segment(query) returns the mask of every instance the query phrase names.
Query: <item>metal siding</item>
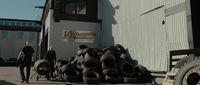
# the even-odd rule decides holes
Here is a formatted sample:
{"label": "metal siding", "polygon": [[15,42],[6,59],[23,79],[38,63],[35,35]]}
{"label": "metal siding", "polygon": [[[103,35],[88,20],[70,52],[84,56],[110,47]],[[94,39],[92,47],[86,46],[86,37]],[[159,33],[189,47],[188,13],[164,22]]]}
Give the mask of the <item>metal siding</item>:
{"label": "metal siding", "polygon": [[141,60],[143,62],[140,62],[143,65],[147,66],[147,68],[151,70],[166,71],[167,69],[168,54],[167,52],[166,45],[167,47],[166,38],[165,25],[162,24],[162,21],[165,19],[164,14],[164,10],[163,8],[159,8],[159,9],[153,11],[149,13],[142,16],[142,32],[143,38],[142,36],[143,41],[144,42],[140,44],[144,45],[142,47],[143,52],[140,52],[144,55],[138,57],[139,62]]}
{"label": "metal siding", "polygon": [[[145,66],[149,69],[151,70],[166,71],[167,69],[168,53],[166,47],[167,49],[166,40],[165,42],[166,35],[164,27],[161,21],[165,19],[164,14],[164,9],[162,8],[153,11],[148,13],[143,16],[139,16],[143,11],[141,7],[141,3],[145,4],[149,4],[149,7],[146,7],[145,10],[148,11],[163,5],[163,0],[149,0],[153,1],[150,6],[149,1],[145,0],[141,1],[141,0],[102,0],[102,14],[103,18],[102,25],[102,46],[110,45],[118,43],[122,44],[126,49],[127,47],[129,51],[133,59],[134,59],[138,60],[139,64],[141,64]],[[119,6],[119,9],[115,9],[116,6]],[[113,40],[114,42],[111,41]]]}
{"label": "metal siding", "polygon": [[141,0],[141,7],[142,13],[148,12],[149,11],[160,6],[164,5],[164,0]]}
{"label": "metal siding", "polygon": [[186,1],[184,0],[165,0],[165,5],[167,9],[176,5],[181,4],[179,3],[184,3]]}
{"label": "metal siding", "polygon": [[132,58],[138,60],[139,63],[147,67],[148,69],[153,70],[158,70],[163,71],[167,70],[167,65],[168,55],[166,47],[166,38],[164,26],[162,24],[162,20],[164,20],[164,10],[165,9],[161,8],[157,10],[156,10],[144,15],[145,16],[141,16],[131,19],[130,19],[125,22],[120,23],[112,26],[112,31],[114,38],[115,41],[114,42],[115,44],[118,43],[122,44],[125,48],[128,48],[130,53],[132,56]]}
{"label": "metal siding", "polygon": [[[103,16],[102,23],[102,31],[101,31],[103,36],[101,41],[102,45],[103,46],[110,45],[114,44],[114,42],[120,43],[122,42],[121,40],[123,36],[122,37],[123,30],[125,30],[127,29],[123,27],[124,25],[122,24],[127,23],[131,21],[136,19],[135,18],[139,17],[141,13],[140,6],[142,4],[138,4],[140,3],[140,0],[108,0],[102,0],[102,18]],[[130,26],[133,27],[135,26]]]}
{"label": "metal siding", "polygon": [[[168,16],[167,18],[166,16],[167,31],[168,41],[167,39],[168,43],[168,48],[169,52],[171,50],[188,49],[189,49],[189,44],[187,29],[186,11],[184,11]],[[182,56],[178,56],[176,57],[180,57]]]}

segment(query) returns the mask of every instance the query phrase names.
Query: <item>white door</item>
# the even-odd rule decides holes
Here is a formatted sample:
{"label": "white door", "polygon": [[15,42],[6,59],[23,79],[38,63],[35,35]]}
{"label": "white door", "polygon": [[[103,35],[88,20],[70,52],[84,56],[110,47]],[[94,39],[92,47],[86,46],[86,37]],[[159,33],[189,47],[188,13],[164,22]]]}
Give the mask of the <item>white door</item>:
{"label": "white door", "polygon": [[160,6],[162,7],[160,7],[145,14],[141,15],[142,19],[142,27],[143,43],[144,45],[142,46],[143,52],[142,57],[140,58],[142,62],[139,62],[144,65],[149,69],[152,70],[162,71],[166,71],[167,69],[168,56],[167,47],[166,37],[165,24],[164,7]]}

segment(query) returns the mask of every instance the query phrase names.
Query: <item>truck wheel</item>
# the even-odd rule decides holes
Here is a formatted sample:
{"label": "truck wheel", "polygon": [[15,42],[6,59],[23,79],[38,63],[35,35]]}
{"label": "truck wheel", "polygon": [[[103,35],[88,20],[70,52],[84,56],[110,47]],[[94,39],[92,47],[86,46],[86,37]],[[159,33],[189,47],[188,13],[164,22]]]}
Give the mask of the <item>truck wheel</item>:
{"label": "truck wheel", "polygon": [[194,57],[192,56],[186,56],[182,58],[176,63],[177,64],[173,67],[176,68],[181,68],[183,66],[188,62],[192,61]]}
{"label": "truck wheel", "polygon": [[180,69],[178,73],[176,74],[174,83],[176,84],[174,85],[195,85],[199,82],[200,78],[200,59],[195,59],[197,60],[194,60],[190,62]]}

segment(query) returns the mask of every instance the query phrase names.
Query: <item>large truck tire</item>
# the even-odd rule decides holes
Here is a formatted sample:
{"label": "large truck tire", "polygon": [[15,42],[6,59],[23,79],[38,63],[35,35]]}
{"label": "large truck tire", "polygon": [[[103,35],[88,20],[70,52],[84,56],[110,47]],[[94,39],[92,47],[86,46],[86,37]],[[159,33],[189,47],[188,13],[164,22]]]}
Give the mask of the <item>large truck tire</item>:
{"label": "large truck tire", "polygon": [[192,56],[186,56],[182,58],[176,63],[177,64],[173,67],[176,68],[181,68],[183,66],[187,63],[193,60],[194,57]]}
{"label": "large truck tire", "polygon": [[199,82],[200,83],[199,79],[200,81],[200,59],[196,59],[192,61],[187,64],[181,68],[177,74],[176,74],[175,78],[174,85],[195,85]]}

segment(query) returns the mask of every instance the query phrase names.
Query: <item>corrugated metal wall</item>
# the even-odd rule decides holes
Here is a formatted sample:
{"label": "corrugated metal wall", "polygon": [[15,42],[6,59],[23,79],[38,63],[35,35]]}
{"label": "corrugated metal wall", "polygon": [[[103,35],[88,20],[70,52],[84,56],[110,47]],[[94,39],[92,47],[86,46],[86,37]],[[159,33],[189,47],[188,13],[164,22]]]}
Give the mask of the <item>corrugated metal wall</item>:
{"label": "corrugated metal wall", "polygon": [[129,49],[129,51],[132,56],[132,58],[137,59],[139,63],[147,67],[147,68],[151,70],[166,71],[167,69],[168,64],[169,60],[169,50],[173,49],[177,49],[188,48],[187,30],[186,19],[185,11],[178,12],[165,17],[165,10],[185,1],[181,0],[122,0],[102,0],[102,41],[101,41],[103,46],[119,43]]}
{"label": "corrugated metal wall", "polygon": [[166,1],[162,0],[141,0],[141,7],[142,13],[149,11],[157,7],[164,5],[164,2]]}
{"label": "corrugated metal wall", "polygon": [[187,49],[189,48],[188,41],[187,31],[186,12],[184,11],[168,16],[167,18],[166,16],[166,22],[167,28],[166,26],[168,38],[167,42],[168,40],[168,46],[169,50]]}
{"label": "corrugated metal wall", "polygon": [[184,0],[165,0],[165,4],[166,8],[169,8],[177,5],[181,3],[184,3],[186,1]]}
{"label": "corrugated metal wall", "polygon": [[142,52],[142,56],[138,56],[138,60],[141,61],[142,64],[148,67],[148,69],[153,70],[166,70],[168,56],[167,58],[167,53],[166,44],[167,46],[166,39],[165,24],[162,24],[162,21],[165,20],[164,12],[164,8],[163,7],[158,9],[141,16],[142,20],[142,38],[143,42],[142,43],[141,42],[143,51]]}

